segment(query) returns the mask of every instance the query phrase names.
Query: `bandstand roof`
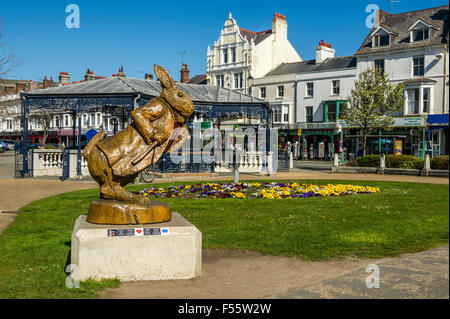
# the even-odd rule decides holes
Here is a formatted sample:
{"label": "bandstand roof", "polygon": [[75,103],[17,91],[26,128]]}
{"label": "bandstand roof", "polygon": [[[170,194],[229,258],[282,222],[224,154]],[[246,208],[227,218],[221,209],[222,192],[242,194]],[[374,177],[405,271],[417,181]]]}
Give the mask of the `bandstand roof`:
{"label": "bandstand roof", "polygon": [[[81,112],[98,107],[105,107],[122,108],[126,111],[130,111],[147,103],[151,98],[159,96],[162,90],[159,81],[116,76],[114,77],[88,81],[76,84],[64,85],[21,93],[25,102],[25,108],[27,113],[35,109],[47,109],[68,110],[76,112]],[[244,112],[251,118],[264,118],[269,122],[269,103],[263,100],[225,88],[196,84],[178,83],[177,86],[186,91],[194,103],[196,113],[211,118],[225,117],[230,118],[240,117]]]}
{"label": "bandstand roof", "polygon": [[[114,77],[83,82],[77,84],[65,85],[32,91],[22,94],[28,99],[47,97],[55,98],[64,96],[69,97],[74,97],[111,96],[124,96],[141,94],[142,96],[151,98],[160,95],[162,89],[159,81],[130,78],[126,77],[118,76]],[[186,91],[191,97],[194,103],[264,103],[264,101],[255,97],[244,94],[228,89],[220,87],[194,84],[184,84],[178,83],[177,86]]]}

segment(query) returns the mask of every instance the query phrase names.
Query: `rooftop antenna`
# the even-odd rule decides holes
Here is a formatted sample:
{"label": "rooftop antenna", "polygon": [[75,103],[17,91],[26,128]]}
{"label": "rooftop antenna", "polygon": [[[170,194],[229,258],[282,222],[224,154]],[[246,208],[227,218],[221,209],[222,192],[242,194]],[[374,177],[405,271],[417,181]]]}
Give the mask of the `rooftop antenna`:
{"label": "rooftop antenna", "polygon": [[386,0],[390,3],[391,7],[391,13],[394,13],[394,3],[400,3],[400,1],[398,0]]}
{"label": "rooftop antenna", "polygon": [[182,51],[180,52],[181,56],[182,64],[184,64],[183,55],[187,53],[186,51]]}

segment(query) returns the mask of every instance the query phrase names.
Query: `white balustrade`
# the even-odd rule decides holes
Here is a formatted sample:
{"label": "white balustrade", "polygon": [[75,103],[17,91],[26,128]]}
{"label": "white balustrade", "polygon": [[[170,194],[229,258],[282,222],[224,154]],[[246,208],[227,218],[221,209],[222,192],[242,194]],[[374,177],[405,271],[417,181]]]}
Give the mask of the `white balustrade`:
{"label": "white balustrade", "polygon": [[[58,149],[35,149],[33,152],[33,176],[62,176],[63,160],[63,154],[62,150]],[[70,177],[72,178],[77,176],[77,150],[70,150],[69,167]],[[89,173],[86,160],[82,156],[81,165],[81,170],[82,176],[86,176],[90,174]]]}

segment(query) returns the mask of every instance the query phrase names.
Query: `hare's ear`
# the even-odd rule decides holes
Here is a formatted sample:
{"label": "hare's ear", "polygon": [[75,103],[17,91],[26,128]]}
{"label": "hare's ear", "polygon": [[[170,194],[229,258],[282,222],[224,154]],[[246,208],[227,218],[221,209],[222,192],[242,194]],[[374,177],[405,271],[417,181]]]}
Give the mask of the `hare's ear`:
{"label": "hare's ear", "polygon": [[162,67],[155,64],[154,69],[154,71],[160,82],[163,87],[167,88],[171,88],[176,86],[175,82],[174,81],[168,72]]}

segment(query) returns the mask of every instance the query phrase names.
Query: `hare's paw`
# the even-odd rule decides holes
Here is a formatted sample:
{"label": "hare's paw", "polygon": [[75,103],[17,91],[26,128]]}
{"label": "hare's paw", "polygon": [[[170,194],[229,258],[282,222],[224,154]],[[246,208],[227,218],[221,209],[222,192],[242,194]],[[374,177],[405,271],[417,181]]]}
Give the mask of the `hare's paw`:
{"label": "hare's paw", "polygon": [[149,199],[148,197],[141,195],[137,195],[136,202],[142,205],[150,205],[151,203],[150,197]]}

